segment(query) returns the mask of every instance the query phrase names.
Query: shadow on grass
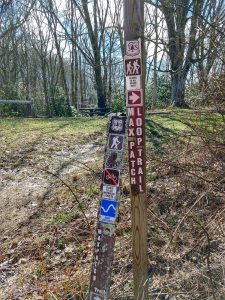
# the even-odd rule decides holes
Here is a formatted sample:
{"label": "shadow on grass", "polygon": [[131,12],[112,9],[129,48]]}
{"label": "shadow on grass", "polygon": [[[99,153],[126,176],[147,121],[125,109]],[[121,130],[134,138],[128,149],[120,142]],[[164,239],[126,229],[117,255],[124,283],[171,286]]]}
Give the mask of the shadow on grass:
{"label": "shadow on grass", "polygon": [[152,120],[147,119],[146,122],[146,137],[147,143],[151,144],[150,145],[150,147],[154,152],[155,154],[160,155],[164,154],[165,148],[165,146],[172,140],[170,139],[178,138],[178,133],[177,131],[170,128],[164,126]]}

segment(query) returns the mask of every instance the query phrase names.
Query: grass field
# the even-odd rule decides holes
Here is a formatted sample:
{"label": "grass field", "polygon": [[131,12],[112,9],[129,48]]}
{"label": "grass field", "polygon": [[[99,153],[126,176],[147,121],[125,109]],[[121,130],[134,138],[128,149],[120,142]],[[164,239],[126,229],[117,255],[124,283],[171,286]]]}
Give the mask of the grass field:
{"label": "grass field", "polygon": [[[76,119],[10,119],[0,120],[0,192],[1,196],[0,215],[2,222],[0,226],[0,299],[84,299],[88,288],[93,246],[92,236],[94,232],[99,199],[99,190],[106,137],[107,118],[80,118]],[[224,260],[224,241],[225,127],[223,116],[218,114],[197,114],[184,111],[172,111],[167,114],[148,115],[146,119],[146,132],[148,227],[148,257],[150,282],[149,295],[150,299],[225,299],[224,280],[225,265]],[[112,278],[111,299],[132,299],[132,275],[131,224],[128,170],[125,162],[119,221],[118,225]],[[92,234],[81,212],[84,211],[92,229]],[[74,195],[68,190],[67,185],[74,191]]]}

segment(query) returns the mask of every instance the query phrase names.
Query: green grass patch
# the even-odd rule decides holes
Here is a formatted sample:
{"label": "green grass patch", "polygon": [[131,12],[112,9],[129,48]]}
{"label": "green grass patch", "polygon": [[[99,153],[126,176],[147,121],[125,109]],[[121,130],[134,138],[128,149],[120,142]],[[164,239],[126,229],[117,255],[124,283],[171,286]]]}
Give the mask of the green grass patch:
{"label": "green grass patch", "polygon": [[77,212],[77,209],[72,209],[72,210],[62,213],[59,214],[53,217],[51,221],[51,224],[68,223],[72,221]]}
{"label": "green grass patch", "polygon": [[162,155],[167,147],[172,142],[185,142],[188,136],[193,135],[197,141],[198,133],[203,132],[206,134],[211,134],[219,131],[217,130],[225,129],[224,117],[220,114],[216,113],[199,114],[191,113],[191,111],[181,110],[172,111],[168,114],[163,114],[151,115],[146,118],[146,134],[147,148],[155,153],[155,154]]}
{"label": "green grass patch", "polygon": [[105,129],[107,118],[101,118],[74,118],[52,119],[4,119],[0,120],[1,137],[5,137],[9,142],[19,138],[32,135],[51,136],[62,136],[86,134],[90,134]]}
{"label": "green grass patch", "polygon": [[[52,150],[56,149],[60,141],[60,148],[63,142],[74,143],[78,144],[84,142],[93,134],[103,132],[104,134],[106,130],[107,118],[100,117],[92,118],[85,118],[80,118],[40,119],[4,119],[0,120],[0,156],[3,156],[21,151],[30,153],[35,149],[37,150],[42,148],[51,154]],[[48,149],[48,147],[54,147],[54,149]],[[54,141],[54,143],[50,142]]]}
{"label": "green grass patch", "polygon": [[[16,152],[21,149],[27,149],[30,153],[33,147],[37,147],[38,144],[44,145],[44,149],[48,144],[49,139],[57,141],[64,141],[76,140],[76,143],[81,143],[92,134],[99,133],[105,134],[108,118],[100,117],[81,117],[77,118],[39,119],[4,119],[0,120],[0,143],[1,145],[0,154],[4,155],[8,151]],[[146,134],[147,148],[154,151],[157,154],[163,154],[168,145],[173,141],[182,141],[187,133],[194,132],[195,126],[211,134],[219,128],[224,128],[224,120],[222,115],[216,113],[210,114],[196,114],[189,110],[172,110],[167,113],[151,115],[146,117]],[[57,148],[57,144],[53,143],[52,149],[47,149],[50,154],[53,150]],[[95,192],[90,191],[90,195]]]}
{"label": "green grass patch", "polygon": [[147,148],[148,148],[152,151],[159,155],[164,153],[166,145],[168,145],[171,141],[175,139],[176,141],[180,137],[183,131],[187,129],[187,126],[183,124],[180,120],[172,119],[170,115],[150,115],[146,120],[146,134]]}

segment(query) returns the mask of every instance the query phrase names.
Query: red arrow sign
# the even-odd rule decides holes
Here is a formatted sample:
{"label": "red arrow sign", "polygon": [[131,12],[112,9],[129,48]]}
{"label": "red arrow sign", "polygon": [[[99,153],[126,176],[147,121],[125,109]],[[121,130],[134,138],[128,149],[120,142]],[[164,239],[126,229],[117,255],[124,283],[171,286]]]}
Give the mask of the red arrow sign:
{"label": "red arrow sign", "polygon": [[139,106],[143,105],[142,92],[142,90],[136,90],[132,91],[128,91],[127,94],[127,106]]}

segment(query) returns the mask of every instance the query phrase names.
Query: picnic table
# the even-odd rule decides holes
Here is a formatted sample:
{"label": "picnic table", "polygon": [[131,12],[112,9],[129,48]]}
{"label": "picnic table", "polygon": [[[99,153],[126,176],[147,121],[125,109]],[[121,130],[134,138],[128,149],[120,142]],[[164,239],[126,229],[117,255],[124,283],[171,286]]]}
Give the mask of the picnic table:
{"label": "picnic table", "polygon": [[80,108],[79,111],[83,114],[88,114],[90,116],[98,115],[99,116],[103,116],[109,113],[110,112],[110,108],[106,107],[107,108]]}

